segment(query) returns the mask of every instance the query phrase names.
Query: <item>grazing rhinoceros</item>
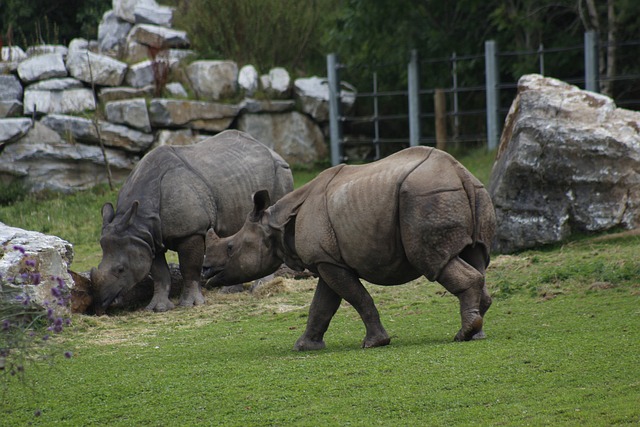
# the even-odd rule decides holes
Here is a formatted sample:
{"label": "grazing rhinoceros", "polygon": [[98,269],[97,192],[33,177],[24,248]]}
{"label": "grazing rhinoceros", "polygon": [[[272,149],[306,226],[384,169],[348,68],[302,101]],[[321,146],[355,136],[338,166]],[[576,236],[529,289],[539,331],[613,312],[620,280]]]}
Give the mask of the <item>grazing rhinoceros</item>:
{"label": "grazing rhinoceros", "polygon": [[489,263],[490,247],[495,227],[495,213],[490,197],[482,184],[451,156],[441,151],[425,147],[413,147],[368,165],[354,166],[340,165],[326,170],[308,184],[285,196],[270,207],[269,191],[260,191],[253,196],[254,207],[238,234],[224,238],[218,237],[214,230],[208,230],[203,275],[209,279],[206,286],[217,286],[251,280],[273,272],[283,262],[295,269],[307,268],[320,276],[311,306],[306,330],[294,345],[297,350],[324,349],[323,337],[343,298],[357,310],[367,327],[363,347],[386,346],[391,340],[382,325],[372,298],[358,279],[381,285],[403,284],[423,275],[431,281],[437,281],[460,300],[462,327],[455,337],[458,341],[484,337],[483,317],[492,302],[485,285],[485,270]]}
{"label": "grazing rhinoceros", "polygon": [[241,229],[245,216],[252,210],[251,194],[267,187],[277,200],[293,189],[293,179],[288,164],[276,153],[247,134],[237,131],[226,131],[191,146],[161,146],[148,153],[136,166],[119,192],[116,211],[109,202],[102,207],[103,224],[100,242],[104,256],[97,269],[92,269],[91,277],[95,290],[96,308],[102,310],[109,306],[119,294],[128,290],[150,273],[154,281],[154,293],[147,310],[164,311],[174,308],[174,304],[169,300],[170,274],[165,257],[166,249],[177,251],[184,284],[179,305],[188,306],[202,304],[204,300],[200,287],[206,230],[211,228],[224,237]]}

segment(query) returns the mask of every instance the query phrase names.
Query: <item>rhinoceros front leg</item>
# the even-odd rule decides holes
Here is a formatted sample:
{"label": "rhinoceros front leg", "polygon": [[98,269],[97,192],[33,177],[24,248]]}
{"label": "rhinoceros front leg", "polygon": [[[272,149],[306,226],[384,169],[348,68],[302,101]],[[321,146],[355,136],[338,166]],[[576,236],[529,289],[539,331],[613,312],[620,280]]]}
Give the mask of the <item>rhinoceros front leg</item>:
{"label": "rhinoceros front leg", "polygon": [[183,239],[177,246],[181,274],[183,279],[183,288],[179,305],[190,307],[196,305],[201,305],[205,303],[205,299],[202,293],[200,280],[204,255],[204,236],[195,235]]}
{"label": "rhinoceros front leg", "polygon": [[460,309],[462,326],[454,338],[457,341],[465,341],[477,338],[477,339],[484,338],[483,325],[483,316],[491,304],[491,300],[486,289],[485,284],[484,275],[459,257],[455,257],[446,265],[437,280],[450,292],[458,297],[460,304]]}
{"label": "rhinoceros front leg", "polygon": [[302,351],[317,350],[325,348],[324,335],[327,330],[333,316],[338,309],[342,300],[340,296],[329,287],[322,277],[320,277],[314,295],[310,308],[309,315],[305,332],[296,342],[294,346],[294,350]]}
{"label": "rhinoceros front leg", "polygon": [[151,268],[151,273],[154,283],[154,293],[151,301],[145,310],[152,310],[158,312],[164,312],[172,309],[176,306],[169,300],[169,296],[171,284],[171,277],[164,253],[160,253],[154,259]]}
{"label": "rhinoceros front leg", "polygon": [[[330,264],[318,264],[318,272],[321,278],[325,281],[329,288],[335,292],[339,297],[344,299],[352,305],[357,311],[365,324],[366,335],[361,347],[366,348],[388,345],[390,342],[390,338],[381,323],[378,311],[372,298],[355,273],[343,268]],[[310,311],[309,324],[312,320]],[[334,311],[331,316],[336,312]]]}

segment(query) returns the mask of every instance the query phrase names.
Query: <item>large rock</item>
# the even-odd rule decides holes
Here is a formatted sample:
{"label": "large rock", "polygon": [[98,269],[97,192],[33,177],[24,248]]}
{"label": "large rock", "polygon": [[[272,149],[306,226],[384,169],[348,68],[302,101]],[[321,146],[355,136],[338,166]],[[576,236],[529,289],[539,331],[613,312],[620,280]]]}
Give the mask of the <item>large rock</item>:
{"label": "large rock", "polygon": [[151,7],[157,6],[156,0],[113,0],[112,5],[114,14],[120,19],[128,22],[134,24],[135,22],[135,8],[143,5],[147,5]]}
{"label": "large rock", "polygon": [[10,74],[8,75],[0,75],[0,118],[13,117],[22,115],[22,109],[23,89],[19,79],[15,76]]}
{"label": "large rock", "polygon": [[17,140],[26,134],[32,126],[32,120],[27,118],[9,118],[7,119],[0,119],[0,155],[2,151],[1,148],[7,143]]}
{"label": "large rock", "polygon": [[20,62],[26,59],[27,57],[24,51],[20,47],[14,46],[9,47],[4,47],[0,48],[0,73],[2,74],[15,72]]}
{"label": "large rock", "polygon": [[[40,122],[35,122],[33,128],[21,139],[4,147],[0,155],[0,180],[7,183],[15,180],[22,181],[31,191],[39,191],[45,189],[66,192],[89,189],[98,184],[107,182],[107,175],[104,157],[100,148],[79,143],[70,144],[63,141],[59,134],[55,132]],[[123,182],[133,168],[138,157],[134,156],[128,156],[125,152],[107,148],[105,150],[110,166],[113,178],[117,182]]]}
{"label": "large rock", "polygon": [[0,100],[4,101],[9,100],[21,100],[23,95],[23,89],[21,84],[17,77],[13,75],[0,75]]}
{"label": "large rock", "polygon": [[238,74],[238,68],[236,63],[232,61],[202,60],[191,63],[187,68],[187,75],[194,91],[199,98],[203,100],[217,100],[234,96],[237,90]]}
{"label": "large rock", "polygon": [[308,165],[325,158],[327,154],[327,149],[322,132],[316,123],[303,114],[294,111],[289,113],[273,114],[242,114],[238,121],[238,129],[246,132],[276,151],[291,165],[301,164]]}
{"label": "large rock", "polygon": [[151,132],[151,127],[145,99],[143,98],[136,98],[130,100],[114,101],[110,102],[105,105],[105,114],[108,121],[113,123],[126,125],[147,133]]}
{"label": "large rock", "polygon": [[263,88],[268,95],[274,98],[282,99],[284,98],[288,98],[290,94],[291,79],[287,70],[281,67],[275,67],[269,71],[269,73],[260,77],[261,83]]}
{"label": "large rock", "polygon": [[[295,80],[294,85],[295,97],[299,102],[301,110],[319,122],[327,122],[329,119],[329,88],[327,79],[315,76],[308,78],[300,78]],[[341,106],[343,112],[349,111],[355,102],[356,98],[356,89],[344,82],[340,95]]]}
{"label": "large rock", "polygon": [[215,132],[220,132],[228,128],[241,109],[236,105],[207,102],[156,98],[151,101],[149,108],[149,113],[152,126],[167,128],[187,127],[193,129]]}
{"label": "large rock", "polygon": [[107,87],[100,89],[98,97],[100,102],[104,104],[111,101],[130,99],[151,96],[154,92],[154,86],[146,86],[141,88],[123,87]]}
{"label": "large rock", "polygon": [[125,76],[127,69],[127,64],[104,55],[96,54],[87,50],[70,48],[67,60],[67,68],[72,76],[86,83],[104,86],[119,86],[122,82]]}
{"label": "large rock", "polygon": [[580,89],[557,80],[536,75],[525,75],[518,82],[518,93],[507,116],[489,187],[497,213],[496,251],[509,252],[564,240],[575,232],[598,232],[618,227],[633,228],[640,226],[640,113],[618,108],[610,98]]}
{"label": "large rock", "polygon": [[67,57],[68,51],[68,47],[63,45],[41,44],[43,45],[37,45],[31,46],[27,48],[26,55],[29,57],[40,55],[49,54],[58,54],[62,55],[63,59]]}
{"label": "large rock", "polygon": [[96,110],[94,94],[92,90],[87,88],[74,88],[62,90],[40,90],[27,87],[24,93],[24,114],[29,115],[33,113],[42,113],[46,114],[53,113],[63,114],[72,113],[81,113],[87,110]]}
{"label": "large rock", "polygon": [[182,48],[188,48],[190,45],[186,32],[148,24],[136,24],[129,33],[128,38],[141,44],[157,49]]}
{"label": "large rock", "polygon": [[113,10],[110,10],[104,13],[101,21],[98,27],[98,43],[100,52],[118,51],[124,49],[127,35],[132,28],[132,24],[119,18]]}
{"label": "large rock", "polygon": [[135,130],[128,127],[111,123],[104,121],[99,121],[95,124],[92,120],[79,117],[55,114],[51,114],[42,118],[41,122],[55,131],[64,138],[72,137],[73,140],[93,145],[98,145],[100,141],[98,134],[98,129],[103,143],[106,147],[118,148],[133,153],[140,153],[146,151],[151,145],[154,139],[152,135]]}
{"label": "large rock", "polygon": [[35,81],[58,77],[65,77],[68,75],[63,58],[62,54],[58,53],[50,53],[52,54],[37,55],[29,58],[21,62],[18,66],[18,74],[21,80],[26,83],[30,83]]}
{"label": "large rock", "polygon": [[258,90],[259,86],[259,75],[257,69],[252,65],[249,64],[242,67],[239,72],[238,77],[238,83],[240,87],[244,91],[247,96],[252,96]]}
{"label": "large rock", "polygon": [[172,27],[173,13],[174,9],[166,6],[161,6],[157,4],[151,4],[143,2],[139,2],[134,9],[135,24],[151,24],[166,27]]}
{"label": "large rock", "polygon": [[[58,287],[60,278],[68,288],[72,289],[75,284],[67,271],[73,260],[73,246],[68,242],[58,237],[12,227],[0,222],[0,276],[9,288],[14,288],[17,294],[22,293],[44,309],[51,305],[60,314],[68,314],[61,306],[57,306],[52,295],[52,288]],[[27,271],[25,256],[34,262],[41,279],[39,284],[26,284],[20,285],[20,276]]]}

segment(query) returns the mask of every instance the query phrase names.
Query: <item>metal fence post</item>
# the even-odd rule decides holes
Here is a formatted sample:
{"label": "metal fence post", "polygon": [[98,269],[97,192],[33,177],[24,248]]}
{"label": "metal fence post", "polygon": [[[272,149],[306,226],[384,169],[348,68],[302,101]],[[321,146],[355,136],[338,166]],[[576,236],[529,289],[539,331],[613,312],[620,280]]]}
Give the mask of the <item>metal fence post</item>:
{"label": "metal fence post", "polygon": [[594,92],[599,92],[598,87],[598,82],[599,78],[598,73],[598,51],[597,32],[593,31],[584,32],[584,51],[585,73],[585,89]]}
{"label": "metal fence post", "polygon": [[485,42],[485,62],[486,94],[486,105],[487,135],[488,149],[491,150],[497,148],[499,137],[499,78],[496,41],[490,40]]}
{"label": "metal fence post", "polygon": [[329,114],[331,162],[333,166],[337,165],[343,161],[342,148],[341,142],[342,136],[342,132],[340,118],[340,83],[338,69],[338,63],[336,54],[331,54],[327,55],[327,71],[329,90]]}
{"label": "metal fence post", "polygon": [[417,50],[411,50],[411,58],[408,67],[408,91],[409,125],[409,138],[410,146],[416,146],[420,144],[420,111],[419,88],[419,67]]}

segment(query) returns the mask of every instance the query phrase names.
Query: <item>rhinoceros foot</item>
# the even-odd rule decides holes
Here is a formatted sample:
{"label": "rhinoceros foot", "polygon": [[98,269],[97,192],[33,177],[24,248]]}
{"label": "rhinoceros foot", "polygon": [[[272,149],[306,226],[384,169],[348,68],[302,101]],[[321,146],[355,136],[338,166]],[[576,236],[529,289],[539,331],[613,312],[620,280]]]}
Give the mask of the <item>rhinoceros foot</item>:
{"label": "rhinoceros foot", "polygon": [[200,284],[196,281],[185,282],[179,305],[185,307],[190,307],[199,305],[203,305],[205,303],[205,299],[201,291]]}
{"label": "rhinoceros foot", "polygon": [[150,304],[144,310],[159,312],[165,312],[171,310],[175,308],[175,304],[168,299],[155,298],[155,295]]}
{"label": "rhinoceros foot", "polygon": [[[474,339],[480,339],[484,337],[484,333],[482,329],[483,325],[483,319],[477,310],[472,310],[463,315],[463,326],[458,332],[454,338],[455,341],[468,341]],[[475,336],[478,335],[478,338]]]}
{"label": "rhinoceros foot", "polygon": [[300,337],[297,341],[294,346],[294,351],[308,351],[321,350],[326,347],[324,340],[318,341],[313,341],[308,339],[304,337]]}
{"label": "rhinoceros foot", "polygon": [[363,341],[362,348],[368,348],[379,347],[389,345],[391,340],[390,337],[385,334],[385,335],[378,336],[372,337],[368,337]]}

